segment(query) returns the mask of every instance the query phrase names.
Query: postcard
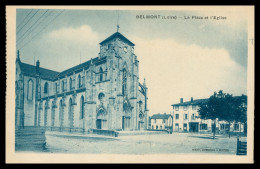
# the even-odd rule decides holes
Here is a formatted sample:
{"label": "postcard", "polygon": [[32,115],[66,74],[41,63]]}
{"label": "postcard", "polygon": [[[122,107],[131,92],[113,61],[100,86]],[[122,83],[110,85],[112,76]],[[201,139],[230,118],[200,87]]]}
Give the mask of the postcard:
{"label": "postcard", "polygon": [[6,6],[7,33],[6,46],[7,81],[6,94],[6,163],[254,163],[254,137],[254,6]]}

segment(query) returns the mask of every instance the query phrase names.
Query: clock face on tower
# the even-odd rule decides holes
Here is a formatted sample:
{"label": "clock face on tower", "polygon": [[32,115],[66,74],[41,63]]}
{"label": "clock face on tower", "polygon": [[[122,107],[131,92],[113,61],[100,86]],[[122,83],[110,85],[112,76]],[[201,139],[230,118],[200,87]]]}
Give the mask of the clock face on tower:
{"label": "clock face on tower", "polygon": [[127,52],[127,47],[124,47],[124,51]]}

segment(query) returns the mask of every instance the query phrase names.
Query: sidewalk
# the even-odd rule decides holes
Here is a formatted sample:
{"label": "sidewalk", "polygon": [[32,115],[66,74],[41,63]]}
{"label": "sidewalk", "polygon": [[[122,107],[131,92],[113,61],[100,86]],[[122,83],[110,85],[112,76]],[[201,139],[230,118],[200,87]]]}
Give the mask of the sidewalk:
{"label": "sidewalk", "polygon": [[142,131],[138,130],[140,131],[120,131],[118,132],[119,134],[119,138],[120,136],[124,136],[139,135],[147,135],[162,134],[169,134],[165,131],[154,131],[140,130]]}
{"label": "sidewalk", "polygon": [[87,134],[79,133],[71,132],[67,132],[61,131],[63,132],[55,131],[46,131],[46,136],[52,136],[72,138],[85,139],[97,138],[106,139],[110,139],[115,140],[119,138],[116,137],[102,135],[92,134],[85,133]]}

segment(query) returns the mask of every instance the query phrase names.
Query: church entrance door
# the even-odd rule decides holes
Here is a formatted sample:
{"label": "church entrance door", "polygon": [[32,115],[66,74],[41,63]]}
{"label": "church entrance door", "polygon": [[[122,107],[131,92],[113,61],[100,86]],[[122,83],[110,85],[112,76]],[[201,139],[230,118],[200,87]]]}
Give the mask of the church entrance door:
{"label": "church entrance door", "polygon": [[144,122],[143,121],[139,121],[138,126],[139,131],[140,130],[144,128],[143,127]]}
{"label": "church entrance door", "polygon": [[122,118],[122,129],[125,130],[129,128],[130,128],[130,117],[124,116]]}
{"label": "church entrance door", "polygon": [[102,120],[101,119],[97,119],[96,122],[96,128],[98,129],[102,129]]}

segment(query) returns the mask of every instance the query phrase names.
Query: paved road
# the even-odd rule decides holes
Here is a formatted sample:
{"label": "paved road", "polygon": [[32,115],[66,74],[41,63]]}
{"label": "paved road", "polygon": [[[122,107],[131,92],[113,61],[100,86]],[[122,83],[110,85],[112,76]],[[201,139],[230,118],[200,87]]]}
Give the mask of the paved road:
{"label": "paved road", "polygon": [[177,153],[191,153],[230,154],[236,154],[236,137],[231,137],[231,138],[220,136],[213,140],[211,135],[204,135],[188,133],[159,134],[157,135],[145,135],[113,137],[109,137],[92,135],[85,135],[85,136],[74,134],[61,134],[58,135],[54,134],[46,134],[47,141],[46,139],[47,152],[58,153],[78,153],[97,154],[101,153],[106,154],[156,154],[161,153],[165,154],[172,153],[170,154]]}

